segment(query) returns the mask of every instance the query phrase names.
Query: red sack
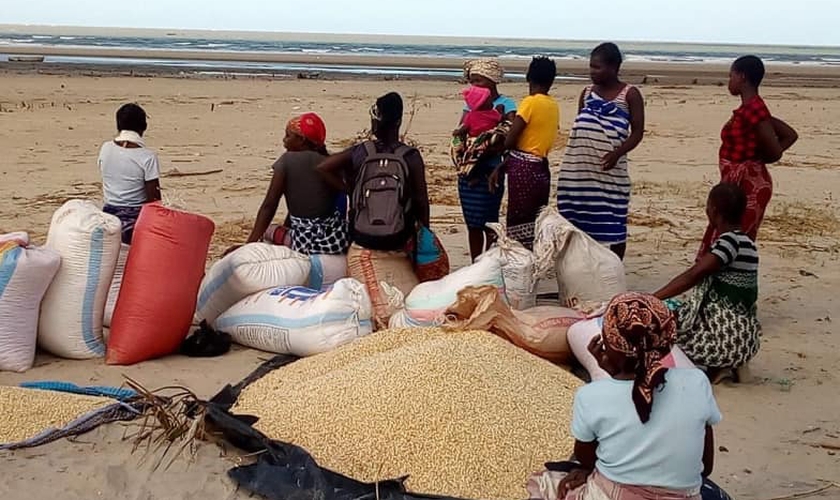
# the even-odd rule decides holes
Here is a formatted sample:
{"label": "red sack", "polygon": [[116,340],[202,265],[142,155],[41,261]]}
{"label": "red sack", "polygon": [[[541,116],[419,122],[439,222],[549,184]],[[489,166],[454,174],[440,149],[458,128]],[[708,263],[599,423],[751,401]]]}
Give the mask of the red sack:
{"label": "red sack", "polygon": [[112,319],[106,354],[107,364],[128,365],[174,353],[189,333],[196,305],[198,292],[205,269],[205,264],[214,228],[213,222],[206,217],[169,209],[155,203],[144,206],[137,221],[121,287]]}

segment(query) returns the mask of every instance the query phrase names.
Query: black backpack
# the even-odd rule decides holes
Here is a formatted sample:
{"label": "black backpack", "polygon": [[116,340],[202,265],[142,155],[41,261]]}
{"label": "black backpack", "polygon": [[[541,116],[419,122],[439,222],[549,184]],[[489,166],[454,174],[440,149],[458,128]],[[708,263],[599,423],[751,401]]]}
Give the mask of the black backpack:
{"label": "black backpack", "polygon": [[415,149],[402,144],[392,153],[383,153],[378,151],[373,141],[368,141],[363,144],[367,154],[356,176],[352,197],[353,217],[352,224],[354,241],[366,247],[377,249],[384,246],[400,245],[399,240],[413,229],[411,225],[411,198],[409,190],[409,172],[406,156]]}

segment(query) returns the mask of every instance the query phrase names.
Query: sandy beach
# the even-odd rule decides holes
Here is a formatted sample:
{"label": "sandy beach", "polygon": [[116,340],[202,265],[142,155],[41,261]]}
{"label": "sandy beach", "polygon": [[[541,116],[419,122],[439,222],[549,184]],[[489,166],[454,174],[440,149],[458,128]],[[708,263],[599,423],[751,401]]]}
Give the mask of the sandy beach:
{"label": "sandy beach", "polygon": [[[115,110],[124,101],[137,101],[150,113],[147,143],[161,154],[163,195],[173,205],[211,217],[217,225],[210,258],[246,237],[271,175],[269,167],[280,152],[284,121],[297,112],[316,111],[327,121],[329,149],[337,151],[353,142],[368,126],[367,109],[374,98],[392,89],[404,94],[409,112],[405,119],[409,137],[423,152],[433,204],[433,229],[441,234],[455,266],[467,263],[466,236],[458,205],[455,172],[448,160],[448,139],[461,111],[458,82],[261,78],[128,77],[103,71],[89,77],[76,70],[39,74],[4,65],[0,75],[0,233],[24,229],[42,243],[53,211],[69,198],[101,199],[101,184],[96,162],[99,146],[113,134]],[[840,482],[840,400],[837,395],[840,330],[836,327],[840,278],[840,168],[840,80],[832,69],[789,69],[772,68],[771,86],[762,91],[772,111],[798,129],[801,141],[772,169],[775,194],[758,240],[761,254],[760,316],[764,329],[762,350],[752,365],[753,383],[714,388],[725,419],[716,430],[719,449],[713,478],[739,500],[766,500],[818,488],[826,481]],[[629,69],[629,80],[639,84],[647,103],[647,132],[644,142],[630,157],[634,185],[627,267],[630,288],[651,292],[691,263],[706,223],[703,209],[708,188],[718,179],[717,156],[720,129],[738,103],[718,82],[724,78],[724,69],[670,66],[680,83],[643,78],[668,68]],[[201,448],[195,462],[152,473],[121,439],[122,427],[110,426],[79,438],[25,451],[0,453],[0,497],[5,499],[44,498],[60,489],[66,499],[245,498],[223,474],[236,460],[210,444]],[[201,396],[209,397],[227,383],[239,380],[270,355],[237,348],[221,359],[197,360],[174,356],[129,367],[109,367],[102,361],[67,361],[40,354],[35,368],[23,374],[0,372],[0,385],[35,380],[62,380],[83,384],[120,384],[126,374],[151,388],[172,382],[189,386]],[[581,84],[560,84],[554,92],[562,108],[562,137],[551,157],[555,180]],[[520,100],[527,90],[524,84],[503,84],[501,91]],[[826,490],[820,498],[840,498],[840,490]],[[586,74],[580,63],[567,72]]]}

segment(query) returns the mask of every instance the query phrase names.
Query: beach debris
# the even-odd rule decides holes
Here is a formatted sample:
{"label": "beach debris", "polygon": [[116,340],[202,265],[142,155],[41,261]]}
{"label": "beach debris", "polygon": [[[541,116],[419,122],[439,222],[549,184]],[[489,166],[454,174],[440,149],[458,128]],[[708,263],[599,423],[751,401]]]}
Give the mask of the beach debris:
{"label": "beach debris", "polygon": [[[185,387],[176,385],[162,387],[154,390],[149,390],[138,382],[126,376],[126,385],[138,393],[138,400],[145,403],[145,410],[138,422],[127,424],[123,439],[133,443],[132,454],[142,449],[145,451],[140,463],[154,457],[153,473],[159,469],[168,456],[169,460],[163,470],[167,470],[179,457],[191,462],[198,450],[197,442],[207,438],[204,422],[206,406],[194,393]],[[135,432],[128,432],[132,428],[137,428]]]}
{"label": "beach debris", "polygon": [[840,489],[840,484],[832,481],[819,480],[819,482],[824,483],[824,485],[818,488],[798,493],[774,497],[767,500],[793,500],[817,496],[818,495],[833,488]]}
{"label": "beach debris", "polygon": [[183,172],[176,168],[173,168],[162,174],[163,177],[187,177],[204,176],[217,174],[223,172],[223,169],[216,169],[203,171],[189,172]]}

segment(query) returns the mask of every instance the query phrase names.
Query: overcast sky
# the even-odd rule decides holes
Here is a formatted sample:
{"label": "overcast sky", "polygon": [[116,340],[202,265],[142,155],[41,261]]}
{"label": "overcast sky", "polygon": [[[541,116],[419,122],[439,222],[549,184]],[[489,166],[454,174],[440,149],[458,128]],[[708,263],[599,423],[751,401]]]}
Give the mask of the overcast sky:
{"label": "overcast sky", "polygon": [[513,37],[596,40],[722,42],[768,44],[840,45],[840,0],[603,0],[596,2],[561,0],[531,0],[527,2],[486,0],[482,3],[460,0],[144,0],[132,2],[113,0],[0,0],[0,23],[130,27],[348,33]]}

